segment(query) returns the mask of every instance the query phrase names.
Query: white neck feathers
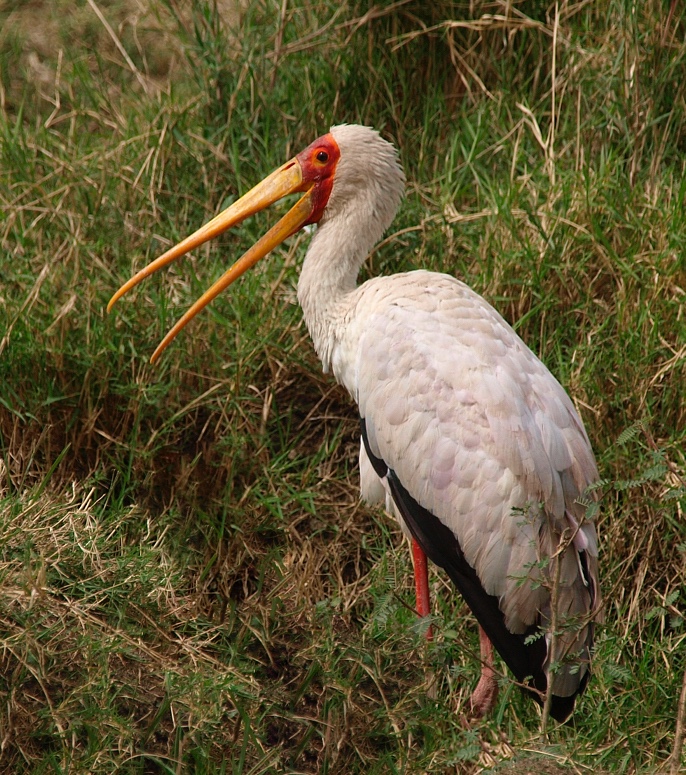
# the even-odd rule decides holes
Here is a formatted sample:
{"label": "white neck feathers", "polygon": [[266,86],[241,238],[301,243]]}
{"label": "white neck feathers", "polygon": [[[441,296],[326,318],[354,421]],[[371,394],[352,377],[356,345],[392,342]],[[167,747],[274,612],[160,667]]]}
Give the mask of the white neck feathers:
{"label": "white neck feathers", "polygon": [[339,147],[340,155],[330,197],[305,258],[298,285],[298,298],[316,350],[327,370],[332,349],[346,322],[351,293],[355,290],[359,270],[370,251],[391,223],[398,209],[404,190],[405,178],[394,147],[368,127],[342,125],[330,129]]}

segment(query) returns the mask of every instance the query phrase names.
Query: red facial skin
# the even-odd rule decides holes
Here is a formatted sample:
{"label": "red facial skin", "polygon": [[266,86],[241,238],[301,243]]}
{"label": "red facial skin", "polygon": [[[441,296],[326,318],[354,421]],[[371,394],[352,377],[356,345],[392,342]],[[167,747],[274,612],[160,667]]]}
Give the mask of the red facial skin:
{"label": "red facial skin", "polygon": [[333,136],[329,133],[316,140],[300,153],[296,157],[301,167],[304,187],[314,184],[312,188],[312,197],[313,209],[311,215],[304,225],[316,223],[321,219],[332,189],[337,164],[340,157],[340,150]]}

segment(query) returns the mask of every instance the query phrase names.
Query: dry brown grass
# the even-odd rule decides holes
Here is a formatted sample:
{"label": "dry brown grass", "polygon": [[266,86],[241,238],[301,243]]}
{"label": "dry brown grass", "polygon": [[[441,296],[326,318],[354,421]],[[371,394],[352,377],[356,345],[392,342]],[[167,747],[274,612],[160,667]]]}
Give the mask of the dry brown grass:
{"label": "dry brown grass", "polygon": [[[101,752],[91,765],[103,771],[136,755],[136,739],[142,734],[152,755],[172,756],[176,729],[181,725],[192,735],[194,725],[217,725],[225,719],[216,717],[216,706],[231,717],[231,695],[227,688],[220,706],[199,688],[205,681],[217,687],[242,686],[247,693],[252,689],[250,679],[212,657],[212,628],[196,634],[187,633],[186,625],[199,616],[198,595],[182,581],[183,572],[164,548],[164,531],[131,513],[103,522],[93,489],[85,492],[76,484],[59,499],[53,492],[20,498],[3,497],[0,516],[3,538],[1,570],[3,607],[0,623],[0,668],[5,684],[12,686],[1,721],[2,757],[8,772],[42,759],[54,747],[53,736],[62,741],[57,758],[68,771],[79,767],[90,726],[103,734],[100,721],[119,726],[108,730]],[[117,542],[133,530],[140,531],[137,540],[147,547],[144,558],[132,553],[125,568]],[[191,690],[176,697],[168,676],[177,684],[188,682]],[[117,624],[117,615],[127,617],[126,628]],[[74,726],[74,718],[84,718],[83,724]]]}

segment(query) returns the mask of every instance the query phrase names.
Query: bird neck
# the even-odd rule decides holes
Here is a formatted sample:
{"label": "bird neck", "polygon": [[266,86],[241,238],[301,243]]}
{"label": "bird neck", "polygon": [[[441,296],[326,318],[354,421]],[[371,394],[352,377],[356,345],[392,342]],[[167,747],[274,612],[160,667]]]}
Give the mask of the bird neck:
{"label": "bird neck", "polygon": [[314,235],[304,260],[299,279],[297,296],[316,351],[322,361],[325,371],[329,370],[335,348],[343,334],[356,287],[359,270],[374,244],[381,235],[377,227],[361,228],[352,224],[353,219],[358,225],[360,220],[339,216],[322,221]]}

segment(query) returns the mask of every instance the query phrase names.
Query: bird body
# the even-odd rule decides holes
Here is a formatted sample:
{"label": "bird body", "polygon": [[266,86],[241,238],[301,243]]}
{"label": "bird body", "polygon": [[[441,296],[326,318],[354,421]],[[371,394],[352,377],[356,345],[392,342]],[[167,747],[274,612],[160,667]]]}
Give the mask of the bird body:
{"label": "bird body", "polygon": [[[565,531],[573,544],[561,559],[558,605],[566,617],[585,617],[592,611],[597,598],[597,544],[594,526],[586,520],[583,494],[599,478],[588,438],[574,406],[557,380],[489,304],[463,283],[449,276],[420,270],[371,280],[338,298],[336,313],[340,338],[325,337],[317,352],[358,405],[366,441],[360,451],[361,493],[369,503],[383,503],[396,516],[407,535],[415,535],[403,517],[387,479],[370,463],[370,457],[383,461],[413,501],[452,531],[467,564],[474,570],[485,595],[497,598],[507,632],[519,636],[499,649],[506,659],[509,651],[532,651],[514,671],[520,681],[542,671],[534,666],[541,645],[534,641],[527,648],[525,638],[549,624],[551,579],[539,563],[553,556]],[[587,623],[581,635],[574,628],[571,638],[562,636],[563,652],[572,651],[576,658],[556,672],[553,686],[561,696],[573,696],[586,678],[593,624]],[[419,542],[433,561],[449,570],[449,565],[425,538]],[[482,604],[478,595],[470,602],[478,618]],[[499,643],[493,628],[481,622],[492,641]],[[580,563],[577,552],[584,552],[585,563]],[[538,688],[546,689],[539,675]]]}
{"label": "bird body", "polygon": [[[584,426],[565,390],[496,310],[465,284],[451,276],[422,270],[371,279],[357,287],[358,270],[393,219],[403,196],[404,176],[394,148],[369,127],[337,126],[266,180],[288,176],[290,190],[307,191],[302,200],[197,303],[167,337],[154,356],[190,317],[278,241],[310,221],[319,223],[304,260],[298,284],[298,297],[311,338],[324,367],[346,388],[359,408],[362,439],[360,453],[361,493],[371,503],[384,503],[429,557],[450,575],[489,637],[519,681],[528,684],[539,702],[552,678],[552,716],[564,720],[588,680],[594,621],[599,605],[596,532],[584,505],[585,492],[599,477]],[[227,228],[243,218],[261,191],[259,185],[205,228]],[[208,237],[201,230],[138,275],[119,292]],[[275,200],[271,181],[263,200]]]}

